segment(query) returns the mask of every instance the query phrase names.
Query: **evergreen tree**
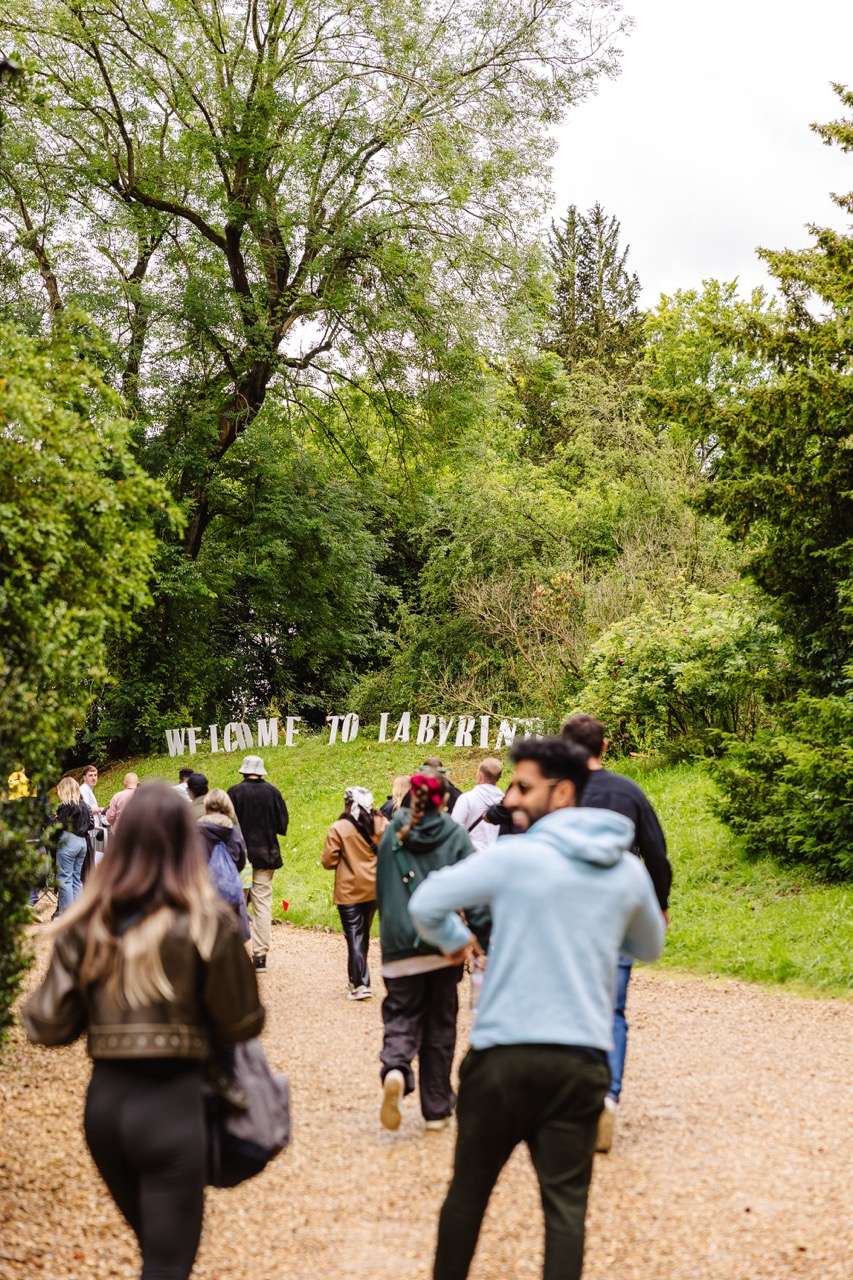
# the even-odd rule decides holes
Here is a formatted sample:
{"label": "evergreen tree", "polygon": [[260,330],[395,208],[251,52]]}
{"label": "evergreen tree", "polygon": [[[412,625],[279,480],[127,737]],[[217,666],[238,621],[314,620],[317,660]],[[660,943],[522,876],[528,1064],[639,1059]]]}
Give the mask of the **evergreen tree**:
{"label": "evergreen tree", "polygon": [[[801,251],[762,252],[781,289],[786,306],[780,315],[759,319],[738,339],[741,349],[764,360],[769,371],[765,379],[719,410],[712,425],[721,446],[707,500],[750,548],[749,571],[774,603],[779,623],[791,639],[799,665],[800,696],[783,707],[778,726],[731,751],[720,773],[724,816],[743,837],[748,851],[811,864],[832,878],[853,878],[853,808],[850,804],[850,771],[853,764],[853,493],[853,376],[853,233],[813,227],[814,245]],[[814,128],[823,141],[853,153],[853,116]],[[832,197],[841,208],[853,215],[852,192]],[[845,107],[853,110],[853,90],[835,87]]]}
{"label": "evergreen tree", "polygon": [[546,347],[558,353],[570,372],[580,361],[593,360],[612,372],[629,370],[638,357],[642,343],[642,316],[638,306],[640,284],[638,276],[628,271],[627,262],[630,246],[620,246],[621,223],[597,202],[586,214],[580,213],[575,205],[570,205],[565,218],[552,226],[548,242],[548,254],[556,281],[555,296],[549,319]]}
{"label": "evergreen tree", "polygon": [[[853,452],[850,445],[853,416],[853,233],[814,227],[815,244],[801,251],[759,251],[779,283],[785,306],[779,311],[755,315],[749,325],[720,329],[719,339],[765,367],[766,375],[718,407],[707,423],[721,444],[707,496],[708,507],[725,518],[735,536],[748,541],[751,575],[775,602],[780,622],[793,640],[801,662],[803,684],[811,693],[822,694],[843,689],[853,654],[853,576],[850,571],[853,548]],[[823,141],[853,153],[853,117],[823,126],[813,126]],[[853,192],[832,197],[840,207],[853,215]],[[845,106],[853,108],[853,92],[835,86]]]}

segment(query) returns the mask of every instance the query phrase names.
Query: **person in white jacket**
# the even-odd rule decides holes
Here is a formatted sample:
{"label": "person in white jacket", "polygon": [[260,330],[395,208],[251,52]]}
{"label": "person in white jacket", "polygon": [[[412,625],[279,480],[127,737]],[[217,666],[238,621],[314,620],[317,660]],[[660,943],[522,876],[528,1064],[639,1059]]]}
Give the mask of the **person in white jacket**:
{"label": "person in white jacket", "polygon": [[502,761],[495,757],[483,759],[479,767],[475,786],[461,795],[457,800],[450,815],[452,819],[467,830],[475,852],[481,852],[490,847],[498,837],[498,827],[485,820],[486,810],[503,799],[503,794],[496,784],[502,773]]}

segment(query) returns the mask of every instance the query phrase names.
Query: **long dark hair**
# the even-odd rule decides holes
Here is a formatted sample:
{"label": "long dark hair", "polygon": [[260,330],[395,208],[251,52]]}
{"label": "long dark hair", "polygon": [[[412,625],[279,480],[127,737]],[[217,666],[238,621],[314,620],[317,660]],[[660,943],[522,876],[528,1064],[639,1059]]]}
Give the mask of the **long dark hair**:
{"label": "long dark hair", "polygon": [[[191,938],[206,959],[214,942],[220,910],[209,876],[191,806],[172,786],[153,782],[139,789],[128,801],[107,852],[87,882],[85,893],[60,917],[57,933],[82,923],[87,937],[80,976],[85,983],[108,978],[123,1002],[135,1007],[153,998],[169,998],[173,991],[160,962],[160,946],[177,913],[188,915]],[[130,919],[134,923],[123,932],[115,930],[118,923]]]}

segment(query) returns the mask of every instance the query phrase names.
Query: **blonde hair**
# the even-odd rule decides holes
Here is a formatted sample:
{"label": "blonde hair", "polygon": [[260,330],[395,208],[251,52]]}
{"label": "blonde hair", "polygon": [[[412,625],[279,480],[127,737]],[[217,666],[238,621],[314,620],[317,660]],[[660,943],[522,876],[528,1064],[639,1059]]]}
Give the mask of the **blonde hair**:
{"label": "blonde hair", "polygon": [[151,782],[130,799],[106,856],[88,878],[83,894],[64,912],[50,934],[60,934],[78,924],[85,938],[80,970],[81,985],[102,982],[122,1007],[141,1008],[152,1001],[173,1000],[175,993],[163,966],[162,944],[179,919],[187,920],[187,932],[203,961],[210,959],[224,906],[213,888],[189,804],[172,787]]}
{"label": "blonde hair", "polygon": [[410,788],[410,775],[399,775],[393,781],[391,794],[392,802],[392,811],[395,812],[401,807],[402,802]]}
{"label": "blonde hair", "polygon": [[221,814],[229,819],[233,825],[237,825],[237,816],[232,802],[226,791],[220,788],[215,788],[204,794],[204,807],[205,813]]}
{"label": "blonde hair", "polygon": [[57,785],[56,790],[59,801],[64,804],[78,804],[80,801],[80,786],[76,779],[68,774],[61,779]]}

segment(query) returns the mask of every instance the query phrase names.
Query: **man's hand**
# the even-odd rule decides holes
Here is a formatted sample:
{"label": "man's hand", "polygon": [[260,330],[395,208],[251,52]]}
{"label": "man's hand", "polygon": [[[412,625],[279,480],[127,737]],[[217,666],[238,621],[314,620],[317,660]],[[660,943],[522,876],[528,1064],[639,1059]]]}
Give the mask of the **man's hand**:
{"label": "man's hand", "polygon": [[483,956],[482,948],[473,935],[469,935],[469,941],[462,947],[452,953],[447,954],[448,961],[453,965],[464,965],[472,956]]}

